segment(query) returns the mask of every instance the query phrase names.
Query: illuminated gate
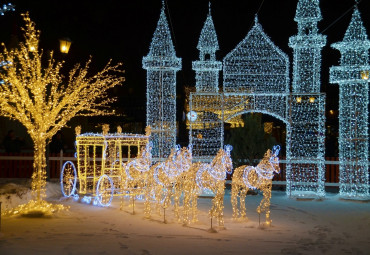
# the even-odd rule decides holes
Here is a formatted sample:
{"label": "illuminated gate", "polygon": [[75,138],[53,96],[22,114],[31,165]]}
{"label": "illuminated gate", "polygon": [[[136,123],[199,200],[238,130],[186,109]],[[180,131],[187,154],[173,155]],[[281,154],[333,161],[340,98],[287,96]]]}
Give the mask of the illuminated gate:
{"label": "illuminated gate", "polygon": [[294,196],[324,196],[324,120],[325,94],[318,92],[312,93],[289,91],[289,57],[277,47],[264,32],[256,17],[254,26],[242,42],[223,59],[223,92],[218,92],[218,88],[206,87],[212,81],[218,81],[219,62],[215,60],[215,52],[218,48],[217,39],[215,34],[212,20],[209,13],[201,35],[198,47],[200,54],[200,60],[193,62],[193,68],[196,72],[197,92],[191,93],[189,99],[189,112],[188,116],[189,130],[189,139],[193,146],[193,156],[199,160],[206,159],[216,154],[219,148],[223,146],[224,123],[238,123],[241,114],[249,112],[258,112],[273,116],[286,124],[287,184],[287,194]]}

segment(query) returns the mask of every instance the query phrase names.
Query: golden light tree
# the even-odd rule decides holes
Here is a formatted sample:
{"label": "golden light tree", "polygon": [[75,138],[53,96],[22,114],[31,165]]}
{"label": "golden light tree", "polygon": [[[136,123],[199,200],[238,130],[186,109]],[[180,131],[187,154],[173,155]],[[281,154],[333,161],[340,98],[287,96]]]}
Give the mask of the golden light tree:
{"label": "golden light tree", "polygon": [[46,182],[46,159],[45,154],[47,143],[69,120],[78,115],[101,115],[108,114],[108,104],[115,100],[109,97],[108,90],[120,84],[125,80],[121,75],[124,71],[120,69],[121,64],[113,65],[109,62],[103,70],[89,77],[89,67],[91,59],[83,66],[77,65],[70,71],[68,76],[64,77],[61,73],[63,62],[55,60],[52,53],[47,58],[47,63],[43,59],[43,51],[38,49],[40,31],[36,30],[35,24],[27,13],[22,15],[25,22],[24,33],[25,41],[19,44],[18,48],[9,50],[3,45],[4,49],[0,56],[0,61],[4,67],[0,74],[0,114],[20,122],[25,126],[34,144],[34,171],[32,177],[32,189],[34,197],[27,208],[31,210],[45,210],[47,204],[44,200],[46,194],[45,190]]}

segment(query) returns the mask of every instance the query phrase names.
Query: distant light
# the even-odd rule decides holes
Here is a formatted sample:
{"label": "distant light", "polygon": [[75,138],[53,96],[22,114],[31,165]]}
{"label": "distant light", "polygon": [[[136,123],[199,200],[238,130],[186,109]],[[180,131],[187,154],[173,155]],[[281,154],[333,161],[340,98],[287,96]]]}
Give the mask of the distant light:
{"label": "distant light", "polygon": [[72,43],[70,39],[66,38],[58,40],[60,41],[60,49],[61,53],[67,54],[69,51],[71,44]]}
{"label": "distant light", "polygon": [[369,71],[362,71],[361,74],[361,79],[366,80],[370,79],[369,78]]}
{"label": "distant light", "polygon": [[334,110],[330,110],[329,112],[332,116],[334,114]]}
{"label": "distant light", "polygon": [[310,97],[309,100],[310,103],[314,103],[315,102],[315,98],[314,97]]}
{"label": "distant light", "polygon": [[301,103],[302,99],[301,97],[296,97],[296,101],[297,103]]}

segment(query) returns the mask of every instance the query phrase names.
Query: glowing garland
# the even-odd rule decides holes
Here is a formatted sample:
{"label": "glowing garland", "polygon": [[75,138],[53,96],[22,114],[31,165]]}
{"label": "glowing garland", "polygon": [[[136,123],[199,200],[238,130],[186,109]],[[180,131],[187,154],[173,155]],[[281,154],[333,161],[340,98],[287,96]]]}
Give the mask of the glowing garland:
{"label": "glowing garland", "polygon": [[[274,146],[272,153],[269,149],[265,154],[264,157],[256,167],[243,165],[234,170],[232,182],[232,191],[231,200],[233,211],[233,218],[237,218],[240,214],[241,219],[247,219],[246,214],[245,199],[249,189],[260,189],[263,193],[263,198],[257,209],[257,213],[266,212],[266,218],[265,223],[268,227],[271,223],[270,214],[270,204],[272,184],[272,180],[274,173],[278,173],[280,172],[278,155],[280,150],[280,146]],[[238,210],[238,196],[240,203],[240,210]]]}
{"label": "glowing garland", "polygon": [[369,150],[368,118],[369,92],[368,85],[369,71],[370,69],[368,52],[370,47],[370,42],[368,38],[360,16],[360,12],[355,6],[351,21],[346,31],[343,41],[330,45],[341,52],[340,66],[335,66],[330,68],[330,83],[339,83],[339,135],[340,187],[340,196],[344,198],[369,199],[369,174],[368,170]]}
{"label": "glowing garland", "polygon": [[143,67],[147,72],[147,125],[152,127],[152,135],[151,140],[153,143],[153,148],[152,153],[154,158],[166,158],[170,153],[176,142],[176,72],[181,69],[181,59],[176,57],[176,55],[166,17],[164,3],[162,3],[162,8],[157,27],[154,33],[148,55],[144,57],[142,61]]}

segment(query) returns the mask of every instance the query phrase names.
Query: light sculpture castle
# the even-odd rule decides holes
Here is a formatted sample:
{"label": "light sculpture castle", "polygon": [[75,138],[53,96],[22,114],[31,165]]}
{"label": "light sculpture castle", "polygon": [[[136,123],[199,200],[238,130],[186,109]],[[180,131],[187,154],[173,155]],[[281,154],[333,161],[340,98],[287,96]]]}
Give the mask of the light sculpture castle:
{"label": "light sculpture castle", "polygon": [[[229,53],[224,57],[223,62],[216,60],[216,52],[219,48],[215,27],[212,18],[210,6],[206,20],[202,29],[197,47],[199,51],[199,60],[193,61],[192,66],[196,76],[196,92],[190,93],[188,119],[189,141],[193,146],[193,158],[198,159],[208,159],[214,156],[223,145],[224,123],[239,124],[242,113],[257,112],[273,116],[286,124],[287,194],[291,196],[320,197],[325,196],[325,106],[326,94],[321,92],[321,50],[326,44],[326,36],[318,33],[318,23],[322,18],[318,0],[298,0],[295,19],[298,26],[298,33],[289,39],[289,45],[293,50],[293,72],[292,89],[290,89],[289,69],[290,65],[288,56],[277,47],[265,33],[256,15],[254,25],[243,40]],[[331,68],[331,82],[340,84],[340,123],[341,194],[361,194],[368,195],[368,128],[368,93],[367,80],[369,75],[368,52],[370,45],[356,9],[344,41],[333,45],[342,52],[341,66]],[[181,59],[176,57],[163,7],[157,28],[154,34],[149,54],[143,58],[143,68],[148,71],[147,86],[147,125],[153,126],[153,156],[166,157],[175,143],[175,99],[176,71],[181,70]],[[219,74],[222,69],[223,77],[223,92],[219,88]]]}
{"label": "light sculpture castle", "polygon": [[148,55],[143,58],[143,68],[147,70],[147,126],[151,126],[151,134],[153,145],[152,153],[153,157],[163,158],[168,156],[175,145],[176,139],[176,72],[181,70],[181,59],[176,57],[175,50],[172,41],[171,35],[165,13],[165,6],[162,2],[162,8],[158,24],[153,36]]}
{"label": "light sculpture castle", "polygon": [[368,170],[369,150],[368,121],[369,89],[368,89],[370,65],[368,52],[370,47],[370,42],[368,38],[360,16],[360,13],[356,5],[351,20],[342,42],[335,43],[330,46],[341,52],[340,66],[335,66],[330,68],[330,82],[339,84],[339,139],[340,183],[340,196],[344,198],[369,198],[369,174]]}
{"label": "light sculpture castle", "polygon": [[320,93],[321,51],[322,47],[326,44],[326,36],[319,34],[317,24],[322,18],[319,6],[319,0],[299,0],[297,5],[296,14],[294,19],[298,25],[298,34],[289,38],[289,45],[293,50],[293,72],[292,93],[290,96],[290,114],[289,114],[291,134],[287,141],[291,144],[290,148],[287,152],[288,165],[287,166],[287,193],[300,196],[310,196],[314,194],[321,196],[325,195],[324,179],[325,177],[324,153],[325,149],[324,145],[325,131],[325,93]]}

